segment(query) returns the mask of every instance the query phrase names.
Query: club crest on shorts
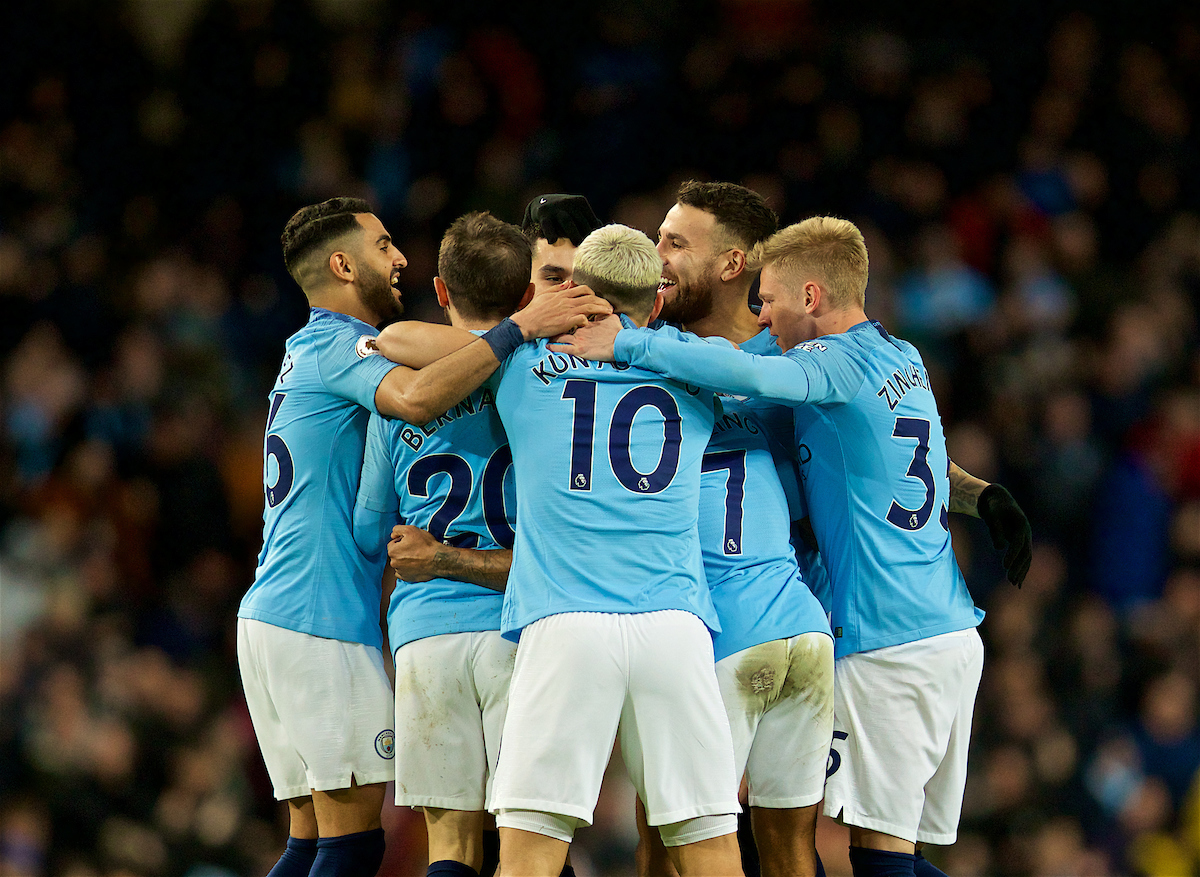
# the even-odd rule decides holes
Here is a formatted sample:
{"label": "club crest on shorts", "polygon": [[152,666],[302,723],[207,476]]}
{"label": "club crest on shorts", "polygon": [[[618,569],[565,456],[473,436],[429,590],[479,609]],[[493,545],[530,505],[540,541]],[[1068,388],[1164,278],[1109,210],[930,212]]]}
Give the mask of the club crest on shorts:
{"label": "club crest on shorts", "polygon": [[375,748],[377,753],[381,758],[391,760],[394,756],[394,731],[390,728],[379,733],[375,741]]}
{"label": "club crest on shorts", "polygon": [[380,355],[379,351],[375,343],[376,339],[375,336],[361,335],[355,345],[355,351],[360,359],[364,359],[368,356],[373,355]]}

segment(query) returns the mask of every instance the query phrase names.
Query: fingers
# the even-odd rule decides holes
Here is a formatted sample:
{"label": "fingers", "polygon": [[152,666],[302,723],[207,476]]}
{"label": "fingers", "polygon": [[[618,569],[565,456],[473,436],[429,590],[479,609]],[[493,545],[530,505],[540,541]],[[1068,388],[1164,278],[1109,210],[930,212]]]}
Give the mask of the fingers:
{"label": "fingers", "polygon": [[1020,589],[1027,574],[1030,568],[1032,559],[1032,552],[1030,549],[1019,552],[1012,567],[1008,569],[1008,580],[1019,589]]}

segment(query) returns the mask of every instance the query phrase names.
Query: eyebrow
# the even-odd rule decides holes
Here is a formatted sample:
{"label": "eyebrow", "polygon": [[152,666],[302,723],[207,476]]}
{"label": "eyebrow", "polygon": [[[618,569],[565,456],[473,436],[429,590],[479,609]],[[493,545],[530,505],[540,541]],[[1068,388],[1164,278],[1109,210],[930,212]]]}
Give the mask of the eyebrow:
{"label": "eyebrow", "polygon": [[660,236],[668,240],[674,240],[686,246],[688,242],[686,238],[674,232],[667,232],[664,234],[660,229]]}
{"label": "eyebrow", "polygon": [[568,269],[564,267],[551,264],[546,264],[541,266],[538,270],[539,275],[556,274],[561,274],[568,273]]}
{"label": "eyebrow", "polygon": [[382,234],[376,241],[377,245],[386,242],[390,243],[392,239],[389,234]]}

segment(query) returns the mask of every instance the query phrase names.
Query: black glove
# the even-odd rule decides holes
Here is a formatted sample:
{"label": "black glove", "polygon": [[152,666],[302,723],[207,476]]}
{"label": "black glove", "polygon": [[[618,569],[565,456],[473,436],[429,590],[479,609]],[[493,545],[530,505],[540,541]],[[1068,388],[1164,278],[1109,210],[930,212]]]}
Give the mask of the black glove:
{"label": "black glove", "polygon": [[978,514],[988,527],[994,548],[999,549],[1008,547],[1003,562],[1009,582],[1020,588],[1031,564],[1032,556],[1032,533],[1029,520],[1007,489],[998,484],[989,484],[980,494],[977,504]]}
{"label": "black glove", "polygon": [[546,194],[534,198],[527,206],[522,223],[522,230],[529,230],[537,226],[542,237],[552,244],[562,237],[568,238],[577,247],[590,232],[602,226],[584,195]]}

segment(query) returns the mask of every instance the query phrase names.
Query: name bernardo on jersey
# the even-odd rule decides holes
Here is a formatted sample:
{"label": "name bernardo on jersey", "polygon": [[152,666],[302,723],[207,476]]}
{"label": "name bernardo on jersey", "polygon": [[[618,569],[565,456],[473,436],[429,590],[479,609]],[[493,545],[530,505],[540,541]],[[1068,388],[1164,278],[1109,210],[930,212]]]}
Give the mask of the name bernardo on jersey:
{"label": "name bernardo on jersey", "polygon": [[479,414],[489,409],[496,413],[496,404],[493,391],[485,387],[481,390],[477,399],[473,396],[468,397],[450,409],[424,425],[414,427],[410,426],[401,430],[400,437],[412,450],[420,450],[425,438],[432,436],[442,427],[463,417]]}

